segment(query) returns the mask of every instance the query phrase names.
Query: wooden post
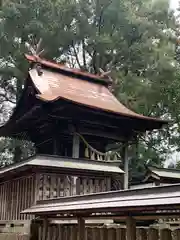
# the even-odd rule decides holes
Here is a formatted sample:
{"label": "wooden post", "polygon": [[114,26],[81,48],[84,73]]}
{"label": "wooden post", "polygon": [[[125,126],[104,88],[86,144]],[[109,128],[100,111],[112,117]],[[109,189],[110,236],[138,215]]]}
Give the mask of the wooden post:
{"label": "wooden post", "polygon": [[78,219],[78,240],[85,240],[85,220],[81,217],[79,218]]}
{"label": "wooden post", "polygon": [[158,234],[158,230],[153,228],[149,228],[148,231],[148,240],[158,240],[159,238]]}
{"label": "wooden post", "polygon": [[136,240],[136,222],[134,218],[132,217],[127,217],[126,224],[126,240]]}
{"label": "wooden post", "polygon": [[[72,157],[75,158],[79,158],[80,141],[80,139],[78,135],[74,133],[73,138],[73,142]],[[76,182],[78,181],[77,178],[78,177],[73,177],[72,181],[73,189],[72,195],[78,195],[80,194],[77,188],[78,183]]]}
{"label": "wooden post", "polygon": [[79,158],[79,149],[80,145],[79,136],[75,134],[73,136],[73,142],[72,157],[75,158]]}
{"label": "wooden post", "polygon": [[176,229],[173,233],[174,236],[174,240],[179,240],[180,238],[180,229]]}
{"label": "wooden post", "polygon": [[140,240],[147,240],[147,233],[146,229],[142,228],[138,228],[140,229],[137,229],[137,236],[138,234],[137,239]]}
{"label": "wooden post", "polygon": [[42,240],[47,240],[48,233],[48,229],[49,223],[47,219],[44,219],[43,224],[43,229],[42,236]]}
{"label": "wooden post", "polygon": [[128,189],[129,187],[129,167],[128,156],[127,152],[128,148],[128,144],[126,143],[123,150],[123,156],[124,160],[123,158],[124,162],[123,160],[124,164],[124,189]]}
{"label": "wooden post", "polygon": [[162,229],[160,232],[160,240],[172,240],[171,230],[169,229]]}
{"label": "wooden post", "polygon": [[36,221],[37,220],[33,220],[31,221],[30,230],[30,240],[35,240],[39,238],[39,235],[38,237],[39,233],[39,227],[40,227]]}

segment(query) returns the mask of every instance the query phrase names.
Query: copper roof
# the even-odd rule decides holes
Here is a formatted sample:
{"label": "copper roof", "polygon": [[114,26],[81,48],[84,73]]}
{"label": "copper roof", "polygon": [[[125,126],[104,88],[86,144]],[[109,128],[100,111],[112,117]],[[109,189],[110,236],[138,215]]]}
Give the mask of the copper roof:
{"label": "copper roof", "polygon": [[[91,74],[78,71],[80,70],[75,70],[69,69],[61,65],[44,60],[38,59],[42,66],[43,74],[39,76],[34,68],[29,71],[32,80],[35,86],[39,93],[37,97],[44,101],[54,101],[59,99],[63,99],[67,100],[93,108],[108,112],[114,113],[123,116],[153,121],[161,123],[166,123],[168,122],[158,119],[144,116],[136,113],[132,111],[119,102],[113,94],[109,90],[105,85],[96,82],[85,80],[75,76],[70,76],[58,71],[52,71],[49,69],[43,68],[47,66],[51,68],[58,69],[64,69],[70,72],[78,72],[79,75],[85,76],[89,76],[95,80],[98,76]],[[26,56],[30,61],[35,61],[34,57]]]}
{"label": "copper roof", "polygon": [[146,211],[144,212],[153,211],[155,214],[157,210],[168,210],[173,211],[173,209],[180,209],[180,191],[179,189],[180,185],[168,185],[168,186],[129,190],[123,190],[112,192],[99,193],[80,196],[67,197],[45,200],[38,201],[36,205],[31,207],[30,209],[26,209],[23,213],[30,214],[36,214],[38,215],[45,214],[49,216],[54,214],[69,213],[76,215],[77,214],[83,214],[88,213],[90,214],[95,213],[99,213],[110,214],[110,212],[115,212],[119,214],[124,214],[131,213],[135,212],[141,214],[145,214],[137,211]]}
{"label": "copper roof", "polygon": [[167,179],[171,179],[168,181],[173,182],[171,181],[175,180],[179,182],[180,180],[180,170],[178,169],[164,168],[160,168],[152,166],[148,166],[150,167],[147,167],[147,173],[145,179],[142,181],[144,182],[148,181],[150,177],[152,177],[159,180],[162,178]]}

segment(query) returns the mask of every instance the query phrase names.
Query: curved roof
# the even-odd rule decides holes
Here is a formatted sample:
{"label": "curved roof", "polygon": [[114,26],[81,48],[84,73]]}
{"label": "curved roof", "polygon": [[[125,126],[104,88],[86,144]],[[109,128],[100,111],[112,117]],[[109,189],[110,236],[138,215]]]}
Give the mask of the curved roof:
{"label": "curved roof", "polygon": [[[109,90],[104,84],[100,84],[96,82],[92,81],[88,81],[77,77],[76,74],[89,77],[93,80],[99,80],[99,76],[79,71],[80,70],[69,69],[61,65],[44,60],[38,58],[38,62],[41,63],[42,67],[48,67],[52,69],[69,71],[74,75],[72,76],[66,75],[63,71],[63,73],[57,71],[55,72],[49,69],[42,69],[42,75],[39,76],[36,69],[31,69],[29,73],[33,82],[39,93],[37,97],[44,101],[53,101],[57,100],[61,98],[65,99],[84,105],[94,108],[118,114],[124,116],[159,122],[163,123],[167,123],[167,121],[155,118],[144,116],[136,113],[132,111],[119,102],[113,94]],[[27,59],[32,62],[36,62],[35,58],[26,55]],[[101,79],[102,83],[105,80]]]}
{"label": "curved roof", "polygon": [[[29,119],[29,116],[36,116],[36,114],[40,114],[40,111],[36,105],[38,100],[45,102],[53,102],[62,99],[84,107],[90,110],[96,110],[96,114],[105,113],[105,117],[110,117],[111,120],[115,119],[119,130],[122,125],[122,120],[126,122],[127,128],[129,130],[129,124],[132,124],[132,128],[143,132],[147,130],[158,129],[162,127],[162,125],[167,124],[167,121],[138,114],[129,109],[119,102],[113,94],[108,90],[108,82],[100,78],[100,76],[88,73],[82,72],[76,69],[71,69],[59,64],[42,59],[27,55],[26,54],[26,59],[32,63],[31,69],[29,71],[29,76],[27,80],[21,97],[9,121],[5,125],[0,128],[0,136],[9,136],[16,135],[21,128],[20,119],[21,122]],[[38,74],[36,67],[35,68],[36,63],[40,63],[42,74]],[[15,129],[18,123],[18,128],[19,130]],[[33,94],[33,89],[35,90]]]}

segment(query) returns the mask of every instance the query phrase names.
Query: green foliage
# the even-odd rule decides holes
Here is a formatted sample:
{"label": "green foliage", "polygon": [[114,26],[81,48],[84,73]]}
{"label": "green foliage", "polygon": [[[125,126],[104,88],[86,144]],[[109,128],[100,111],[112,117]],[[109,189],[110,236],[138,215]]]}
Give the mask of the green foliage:
{"label": "green foliage", "polygon": [[3,93],[0,99],[7,102],[7,100],[14,102],[20,94],[24,81],[27,68],[27,64],[23,58],[23,54],[28,51],[25,47],[25,41],[32,42],[32,37],[36,43],[42,36],[46,58],[53,58],[59,61],[65,61],[70,67],[78,67],[95,73],[99,72],[99,68],[112,71],[113,85],[116,96],[127,106],[135,111],[146,115],[167,118],[172,121],[168,128],[161,131],[146,135],[139,139],[139,150],[133,163],[131,168],[141,172],[145,162],[152,162],[158,165],[164,161],[167,155],[171,153],[171,148],[179,150],[179,100],[180,96],[179,71],[175,58],[177,22],[174,16],[169,10],[169,0],[153,1],[149,0],[145,1],[141,0],[130,1],[116,0],[78,0],[80,1],[72,0],[30,0],[12,1],[8,0],[1,8],[0,15],[0,46],[0,58],[3,65],[0,69],[1,80],[0,83],[0,89]]}

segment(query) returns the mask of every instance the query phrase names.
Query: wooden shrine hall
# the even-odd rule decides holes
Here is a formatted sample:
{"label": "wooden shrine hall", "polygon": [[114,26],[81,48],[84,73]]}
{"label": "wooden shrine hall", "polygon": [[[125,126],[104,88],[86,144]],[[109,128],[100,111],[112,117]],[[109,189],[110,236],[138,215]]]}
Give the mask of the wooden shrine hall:
{"label": "wooden shrine hall", "polygon": [[[30,68],[26,78],[22,95],[11,117],[7,123],[0,128],[0,136],[29,140],[35,144],[37,154],[44,155],[58,156],[70,158],[88,159],[105,162],[109,161],[108,164],[114,163],[119,161],[123,162],[125,175],[124,180],[124,188],[128,188],[128,165],[127,146],[136,140],[138,134],[161,128],[167,121],[162,120],[137,114],[127,108],[118,101],[108,88],[111,83],[100,76],[87,73],[75,69],[71,69],[59,64],[42,59],[34,56],[26,55],[26,59],[30,62]],[[115,153],[121,151],[121,156]],[[119,145],[120,141],[122,145],[120,149]]]}
{"label": "wooden shrine hall", "polygon": [[130,188],[133,189],[149,187],[158,186],[163,186],[169,184],[175,184],[180,183],[180,171],[179,169],[169,168],[165,168],[154,166],[144,166],[146,167],[146,171],[145,174],[141,175],[140,178],[133,182],[131,184]]}
{"label": "wooden shrine hall", "polygon": [[[0,169],[0,221],[32,221],[35,215],[21,214],[25,209],[30,209],[41,201],[45,201],[62,197],[62,202],[66,201],[64,197],[99,193],[125,189],[129,188],[128,177],[128,144],[132,144],[137,138],[138,134],[155,129],[160,129],[167,121],[137,114],[127,108],[116,99],[109,89],[110,82],[100,76],[68,68],[63,65],[48,61],[35,56],[26,55],[25,57],[29,64],[29,70],[26,77],[22,94],[12,115],[5,125],[0,128],[0,136],[30,141],[34,143],[36,150],[36,155],[22,161]],[[119,167],[121,165],[125,166],[123,170]]]}

